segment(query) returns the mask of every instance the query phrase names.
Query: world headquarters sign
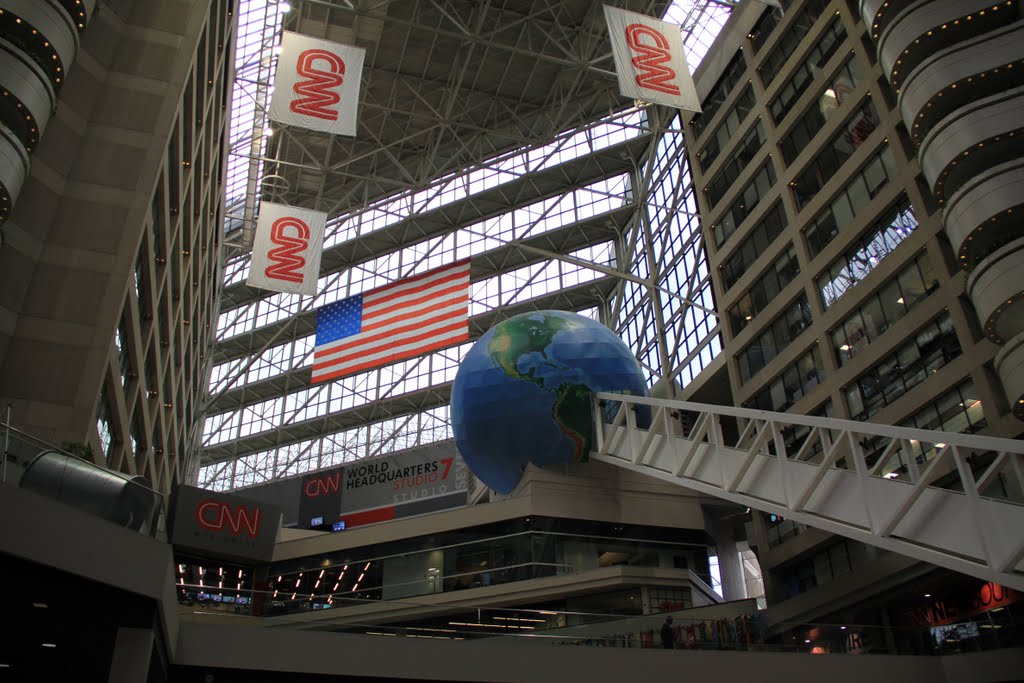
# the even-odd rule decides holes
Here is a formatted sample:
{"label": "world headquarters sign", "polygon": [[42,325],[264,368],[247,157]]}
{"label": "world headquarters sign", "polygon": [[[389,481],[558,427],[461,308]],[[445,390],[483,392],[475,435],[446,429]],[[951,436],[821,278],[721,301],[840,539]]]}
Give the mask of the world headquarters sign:
{"label": "world headquarters sign", "polygon": [[179,486],[174,493],[171,538],[174,546],[212,556],[243,560],[267,561],[271,559],[282,513],[278,507],[232,494],[209,491],[189,486]]}
{"label": "world headquarters sign", "polygon": [[465,505],[469,469],[454,450],[426,447],[382,457],[364,460],[331,470],[320,471],[303,477],[300,489],[299,524],[304,527],[320,517],[328,530],[336,520],[344,522],[346,528]]}

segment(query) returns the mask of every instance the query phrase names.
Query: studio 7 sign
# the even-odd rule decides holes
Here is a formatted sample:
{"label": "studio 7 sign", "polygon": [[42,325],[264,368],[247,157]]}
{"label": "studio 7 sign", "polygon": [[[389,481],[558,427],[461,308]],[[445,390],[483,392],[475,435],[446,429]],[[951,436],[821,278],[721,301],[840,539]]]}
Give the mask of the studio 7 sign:
{"label": "studio 7 sign", "polygon": [[291,32],[284,32],[269,113],[271,120],[327,133],[352,136],[356,134],[357,108],[365,49],[318,39]]}
{"label": "studio 7 sign", "polygon": [[686,61],[679,26],[643,15],[608,6],[604,7],[621,94],[627,97],[657,103],[700,113],[700,105]]}

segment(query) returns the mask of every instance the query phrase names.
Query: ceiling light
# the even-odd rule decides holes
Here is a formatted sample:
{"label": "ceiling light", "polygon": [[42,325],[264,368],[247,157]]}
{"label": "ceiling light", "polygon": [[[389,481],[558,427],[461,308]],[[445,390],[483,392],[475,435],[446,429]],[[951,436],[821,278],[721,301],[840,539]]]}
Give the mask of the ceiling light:
{"label": "ceiling light", "polygon": [[44,609],[49,607],[46,603],[38,602],[33,602],[33,607]]}
{"label": "ceiling light", "polygon": [[42,643],[42,647],[49,648],[57,648],[56,644],[52,643]]}

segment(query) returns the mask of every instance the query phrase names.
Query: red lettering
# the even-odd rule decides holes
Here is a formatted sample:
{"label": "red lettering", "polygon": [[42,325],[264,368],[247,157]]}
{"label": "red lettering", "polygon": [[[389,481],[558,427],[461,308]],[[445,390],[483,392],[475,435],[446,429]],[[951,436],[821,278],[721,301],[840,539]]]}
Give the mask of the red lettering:
{"label": "red lettering", "polygon": [[[342,85],[346,67],[340,56],[326,50],[313,49],[302,52],[299,56],[296,65],[297,74],[307,79],[298,81],[292,86],[297,98],[290,103],[290,110],[299,114],[332,121],[337,120],[338,110],[330,109],[340,102],[340,94],[334,90]],[[316,62],[326,63],[327,71],[316,67]]]}
{"label": "red lettering", "polygon": [[[279,246],[270,250],[267,256],[272,263],[264,269],[266,277],[293,282],[303,282],[303,275],[301,271],[307,263],[302,253],[308,246],[310,230],[306,223],[294,217],[283,217],[274,222],[271,229],[271,241]],[[297,234],[294,238],[284,233],[288,228],[294,228]]]}
{"label": "red lettering", "polygon": [[262,520],[262,508],[255,507],[251,510],[240,504],[235,512],[229,504],[212,499],[208,499],[201,502],[195,509],[195,516],[197,524],[201,527],[214,531],[222,531],[227,527],[230,534],[236,536],[240,535],[244,530],[250,538],[255,539],[259,532]]}
{"label": "red lettering", "polygon": [[[626,27],[626,38],[628,46],[634,51],[635,55],[631,60],[634,66],[639,72],[635,79],[636,83],[641,87],[673,95],[680,95],[680,88],[671,82],[677,77],[675,71],[667,65],[672,59],[667,38],[654,28],[641,24],[631,24]],[[644,41],[645,36],[653,41],[653,45]]]}
{"label": "red lettering", "polygon": [[448,477],[453,460],[453,458],[443,458],[439,461],[445,466],[442,476],[442,481]]}
{"label": "red lettering", "polygon": [[306,483],[304,490],[305,495],[312,498],[322,495],[338,492],[340,485],[340,472],[328,476],[311,480]]}

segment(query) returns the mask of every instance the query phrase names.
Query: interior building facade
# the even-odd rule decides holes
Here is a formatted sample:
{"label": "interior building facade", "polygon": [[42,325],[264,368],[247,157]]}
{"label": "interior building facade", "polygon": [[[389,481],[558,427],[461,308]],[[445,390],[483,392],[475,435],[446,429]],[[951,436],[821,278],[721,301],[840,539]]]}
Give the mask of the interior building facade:
{"label": "interior building facade", "polygon": [[[452,378],[471,343],[320,385],[309,385],[316,307],[458,258],[471,259],[470,340],[515,313],[551,308],[577,311],[612,327],[634,351],[656,397],[1017,439],[1024,396],[1024,333],[1013,269],[1023,237],[1011,214],[1020,202],[1021,16],[1016,2],[813,0],[614,3],[682,25],[703,113],[622,101],[615,85],[600,6],[585,2],[419,3],[72,0],[0,0],[0,79],[0,398],[16,444],[5,448],[11,484],[47,441],[120,475],[143,477],[163,498],[164,521],[140,535],[9,484],[0,496],[4,585],[23,587],[11,605],[26,627],[0,654],[14,679],[76,674],[97,680],[544,680],[571,670],[596,678],[678,674],[681,659],[697,678],[746,675],[755,666],[770,680],[861,680],[869,674],[911,680],[1011,680],[1022,665],[1018,592],[600,462],[528,470],[514,493],[499,497],[469,475],[456,504],[330,532],[293,509],[310,479],[369,459],[456,457],[449,416]],[[358,137],[344,138],[276,126],[263,118],[281,28],[368,48]],[[254,219],[262,200],[326,210],[330,217],[316,298],[272,294],[245,286]],[[232,504],[265,504],[284,513],[269,552],[209,546],[183,537],[174,513],[189,485]],[[650,653],[665,613],[676,615],[686,653]],[[879,474],[892,478],[939,455],[909,443]],[[1020,474],[1001,483],[1009,499],[1021,500]],[[809,436],[795,426],[782,435],[795,451]],[[821,658],[809,653],[884,653],[904,656]]]}

